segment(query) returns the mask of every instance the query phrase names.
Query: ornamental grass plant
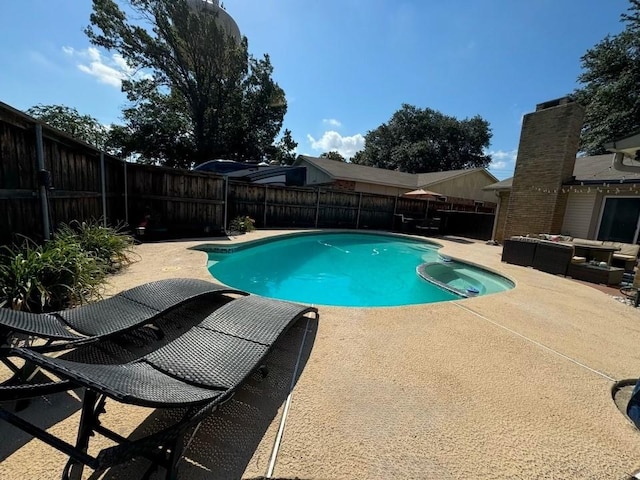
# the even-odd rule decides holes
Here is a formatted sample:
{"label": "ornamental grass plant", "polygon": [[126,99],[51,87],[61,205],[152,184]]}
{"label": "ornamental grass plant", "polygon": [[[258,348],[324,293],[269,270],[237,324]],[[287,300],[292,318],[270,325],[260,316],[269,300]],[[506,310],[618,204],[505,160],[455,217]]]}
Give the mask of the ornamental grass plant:
{"label": "ornamental grass plant", "polygon": [[101,226],[96,223],[77,223],[70,225],[62,225],[51,240],[41,245],[25,237],[21,243],[0,247],[0,307],[37,313],[57,310],[86,302],[93,298],[99,298],[102,287],[108,274],[130,263],[133,239],[119,230]]}
{"label": "ornamental grass plant", "polygon": [[100,221],[79,222],[74,221],[67,224],[62,224],[56,233],[55,240],[67,243],[77,242],[86,253],[94,256],[98,261],[103,262],[108,272],[112,273],[125,266],[131,262],[134,239],[124,231],[124,225],[120,224],[115,227],[103,226]]}

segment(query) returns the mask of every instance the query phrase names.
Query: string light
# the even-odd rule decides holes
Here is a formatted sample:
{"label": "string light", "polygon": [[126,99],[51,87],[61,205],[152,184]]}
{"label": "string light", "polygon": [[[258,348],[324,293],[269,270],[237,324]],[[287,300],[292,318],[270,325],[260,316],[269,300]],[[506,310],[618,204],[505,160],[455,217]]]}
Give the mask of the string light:
{"label": "string light", "polygon": [[580,182],[580,185],[563,186],[559,188],[555,188],[531,186],[528,187],[530,191],[546,194],[592,194],[596,193],[603,194],[629,194],[638,195],[640,192],[640,184],[631,184],[613,187],[610,183],[604,183],[601,185],[584,185],[584,182]]}

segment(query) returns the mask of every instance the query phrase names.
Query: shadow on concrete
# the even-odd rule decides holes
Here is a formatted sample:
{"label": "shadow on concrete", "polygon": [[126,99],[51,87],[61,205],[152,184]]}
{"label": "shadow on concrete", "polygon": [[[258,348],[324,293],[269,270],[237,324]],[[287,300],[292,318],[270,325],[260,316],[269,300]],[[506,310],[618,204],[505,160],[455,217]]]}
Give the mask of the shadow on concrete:
{"label": "shadow on concrete", "polygon": [[[16,402],[3,402],[2,407],[13,413],[17,413],[23,419],[42,428],[47,429],[69,417],[81,409],[81,400],[71,392],[65,392],[57,394],[39,397],[30,400],[24,409],[20,408],[16,411]],[[18,428],[6,422],[0,422],[0,463],[32,440],[32,436]],[[43,375],[37,375],[36,381],[52,381]]]}
{"label": "shadow on concrete", "polygon": [[[219,307],[231,300],[231,296],[223,296],[216,300],[201,298],[170,311],[157,321],[157,325],[165,336],[159,339],[157,331],[144,327],[137,330],[117,337],[112,340],[105,341],[79,348],[62,355],[62,358],[89,363],[122,363],[132,361],[167,343],[181,335],[192,326],[196,324]],[[24,400],[3,402],[0,405],[8,411],[45,430],[66,419],[81,409],[82,389],[68,391]],[[6,422],[0,422],[0,463],[33,439],[31,435]],[[49,382],[53,379],[39,371],[32,381],[33,384]],[[10,377],[8,369],[0,372],[0,376]]]}
{"label": "shadow on concrete", "polygon": [[[233,479],[242,477],[267,431],[278,415],[280,409],[295,386],[310,356],[317,332],[318,319],[303,317],[276,343],[265,361],[268,371],[266,378],[257,372],[244,383],[230,400],[222,405],[201,423],[194,433],[185,457],[179,464],[178,477],[188,479]],[[152,465],[146,459],[137,459],[112,468],[105,472],[95,472],[89,479],[122,480],[132,480],[142,478]],[[183,413],[182,409],[161,410],[157,409],[137,428],[129,435],[132,439],[142,437],[173,424]],[[160,467],[155,474],[159,478],[164,478],[165,471]],[[265,470],[269,460],[263,458]],[[110,403],[107,408],[116,404]]]}

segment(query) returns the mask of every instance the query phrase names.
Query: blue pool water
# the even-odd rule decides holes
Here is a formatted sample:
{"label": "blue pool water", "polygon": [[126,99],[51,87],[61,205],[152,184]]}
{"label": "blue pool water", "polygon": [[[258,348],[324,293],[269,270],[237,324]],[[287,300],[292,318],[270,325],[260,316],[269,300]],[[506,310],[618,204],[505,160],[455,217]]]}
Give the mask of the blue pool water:
{"label": "blue pool water", "polygon": [[[209,270],[214,277],[227,285],[259,295],[286,300],[325,305],[371,307],[418,304],[460,299],[459,295],[425,281],[416,272],[417,266],[426,262],[447,261],[438,256],[438,245],[390,235],[357,233],[316,233],[277,238],[253,245],[230,247],[230,253],[209,252]],[[465,264],[465,278],[456,278],[456,287],[477,289],[481,295],[503,291],[513,287],[512,283],[505,278],[482,269]]]}

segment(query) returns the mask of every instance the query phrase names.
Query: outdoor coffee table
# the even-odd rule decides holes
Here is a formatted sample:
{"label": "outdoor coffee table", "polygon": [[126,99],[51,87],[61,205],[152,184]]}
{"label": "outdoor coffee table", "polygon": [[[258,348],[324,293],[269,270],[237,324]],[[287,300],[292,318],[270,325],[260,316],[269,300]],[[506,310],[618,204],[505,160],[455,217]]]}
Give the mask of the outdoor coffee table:
{"label": "outdoor coffee table", "polygon": [[623,277],[624,269],[616,267],[595,265],[587,263],[572,264],[569,265],[567,275],[575,279],[586,281],[592,283],[611,285],[617,285],[621,283]]}

